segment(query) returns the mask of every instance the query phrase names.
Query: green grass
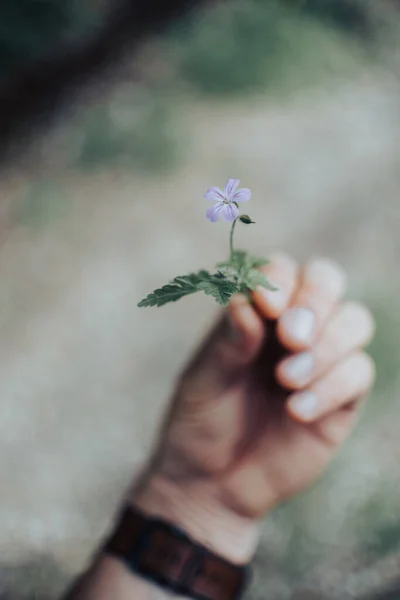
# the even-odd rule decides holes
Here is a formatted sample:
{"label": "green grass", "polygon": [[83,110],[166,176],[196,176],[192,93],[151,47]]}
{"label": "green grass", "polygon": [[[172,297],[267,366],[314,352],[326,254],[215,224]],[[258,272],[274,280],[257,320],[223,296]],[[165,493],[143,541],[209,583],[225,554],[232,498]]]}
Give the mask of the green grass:
{"label": "green grass", "polygon": [[[267,94],[291,94],[323,80],[329,81],[333,76],[354,73],[365,58],[360,46],[333,26],[311,16],[314,10],[298,10],[297,4],[282,0],[235,0],[209,9],[197,18],[186,21],[173,29],[160,46],[161,60],[168,63],[167,74],[146,84],[124,87],[111,98],[80,110],[77,116],[70,123],[66,141],[68,167],[86,172],[101,169],[121,168],[163,173],[175,167],[184,155],[185,150],[181,124],[190,108],[183,108],[181,97],[201,94],[223,96],[261,91]],[[49,9],[48,30],[56,32],[68,26],[73,29],[88,22],[83,10],[79,11],[75,1],[61,15],[57,2],[54,6],[54,24],[51,23],[48,0],[43,0],[42,13],[31,33],[35,36],[44,24],[44,16]],[[26,201],[28,207],[22,210],[31,218],[37,205],[40,219],[43,214],[42,201]],[[22,50],[23,44],[35,44],[22,36],[22,28],[14,40],[21,45],[21,52],[28,52],[28,47]],[[43,36],[43,46],[51,41]],[[0,65],[1,61],[1,33],[0,29]],[[23,26],[22,14],[18,13]]]}
{"label": "green grass", "polygon": [[398,495],[399,489],[391,489],[389,484],[385,490],[381,489],[376,491],[375,495],[368,499],[363,509],[359,511],[355,518],[355,524],[356,528],[359,533],[359,549],[363,555],[372,560],[384,557],[394,552],[400,551],[400,519],[398,515],[398,507],[393,506],[395,500]]}
{"label": "green grass", "polygon": [[0,78],[11,75],[22,66],[29,62],[49,56],[53,51],[58,49],[61,40],[66,37],[82,35],[97,24],[99,15],[92,4],[85,0],[70,0],[66,2],[62,0],[2,0],[0,7]]}
{"label": "green grass", "polygon": [[18,222],[22,225],[28,226],[34,229],[40,229],[56,219],[62,218],[66,211],[69,203],[68,198],[62,185],[57,180],[45,179],[39,179],[30,182],[28,188],[17,200],[17,215]]}
{"label": "green grass", "polygon": [[226,5],[222,4],[206,12],[200,17],[176,27],[164,41],[165,60],[169,63],[168,74],[161,80],[126,91],[108,101],[83,111],[72,128],[70,138],[72,167],[86,171],[101,168],[137,168],[149,171],[165,171],[174,167],[182,157],[182,132],[177,125],[189,109],[180,110],[183,106],[180,100],[185,94],[227,96],[261,91],[270,95],[291,94],[323,80],[328,81],[337,75],[342,76],[355,73],[365,59],[362,47],[334,28],[293,9],[282,8],[282,3],[262,0],[236,0]]}
{"label": "green grass", "polygon": [[[70,166],[87,171],[100,168],[125,167],[153,171],[164,171],[175,166],[183,154],[177,151],[182,142],[176,123],[181,117],[178,100],[183,90],[201,94],[222,96],[263,91],[268,94],[288,95],[323,81],[328,82],[335,77],[353,75],[366,59],[366,50],[357,33],[367,19],[364,4],[358,0],[233,0],[207,9],[195,18],[191,17],[173,28],[161,44],[161,60],[168,62],[167,76],[148,87],[138,84],[135,91],[82,111],[72,127],[70,134]],[[50,54],[65,35],[82,35],[100,22],[102,11],[87,0],[83,1],[40,0],[33,11],[33,0],[5,0],[0,7],[0,65],[4,74],[26,61]]]}
{"label": "green grass", "polygon": [[270,91],[280,87],[289,92],[311,84],[324,77],[352,72],[365,60],[365,52],[362,45],[332,26],[310,17],[307,13],[283,7],[282,2],[266,2],[262,0],[242,0],[226,4],[222,4],[204,14],[202,18],[176,30],[172,41],[181,79],[189,82],[199,91],[209,94],[228,94],[264,90]]}
{"label": "green grass", "polygon": [[139,88],[133,92],[122,92],[111,99],[108,103],[95,106],[82,111],[71,128],[67,143],[70,147],[70,166],[85,171],[115,167],[136,168],[147,171],[164,171],[174,166],[179,158],[178,145],[179,131],[170,97],[167,89],[153,90]]}
{"label": "green grass", "polygon": [[[171,31],[160,46],[161,60],[168,63],[167,74],[155,81],[123,89],[110,99],[82,109],[70,124],[66,142],[68,167],[86,172],[101,169],[121,168],[163,173],[175,167],[184,155],[185,149],[180,125],[190,110],[180,100],[185,94],[226,97],[253,92],[280,96],[293,94],[323,81],[328,83],[337,76],[348,77],[356,72],[366,59],[363,45],[333,25],[337,17],[324,18],[333,11],[333,6],[325,6],[322,11],[310,0],[234,0],[228,3],[220,3],[198,16],[185,21]],[[0,65],[2,36],[5,47],[14,39],[21,55],[43,53],[53,38],[68,28],[73,31],[85,28],[90,21],[87,2],[79,4],[75,1],[63,8],[58,2],[43,1],[28,34],[23,33],[29,22],[28,0],[18,9],[8,0],[2,10],[9,10],[9,17],[0,24]],[[39,220],[43,217],[45,200],[26,200],[22,212],[31,220],[36,206]],[[36,39],[39,46],[30,53]],[[15,27],[6,25],[15,21]]]}
{"label": "green grass", "polygon": [[362,37],[370,35],[373,28],[372,17],[369,4],[372,0],[281,0],[282,4],[301,11],[326,23],[331,24],[342,30]]}
{"label": "green grass", "polygon": [[376,322],[376,333],[373,341],[370,347],[369,351],[374,359],[377,369],[377,380],[375,389],[377,393],[384,396],[384,392],[394,384],[398,377],[400,372],[400,320],[393,302],[386,301],[382,303],[372,302],[371,306]]}

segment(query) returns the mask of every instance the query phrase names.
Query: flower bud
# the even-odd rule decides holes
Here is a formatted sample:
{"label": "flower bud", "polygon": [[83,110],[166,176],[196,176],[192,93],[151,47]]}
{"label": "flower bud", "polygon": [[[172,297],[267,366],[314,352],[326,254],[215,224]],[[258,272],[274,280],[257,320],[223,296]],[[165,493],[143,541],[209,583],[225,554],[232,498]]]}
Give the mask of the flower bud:
{"label": "flower bud", "polygon": [[241,215],[240,217],[240,221],[245,224],[254,224],[255,222],[247,215]]}

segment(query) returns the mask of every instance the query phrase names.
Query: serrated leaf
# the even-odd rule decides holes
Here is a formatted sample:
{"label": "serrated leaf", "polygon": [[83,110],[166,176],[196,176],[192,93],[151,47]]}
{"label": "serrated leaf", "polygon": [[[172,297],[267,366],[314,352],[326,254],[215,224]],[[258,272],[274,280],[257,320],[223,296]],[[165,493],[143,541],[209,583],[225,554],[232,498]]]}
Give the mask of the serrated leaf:
{"label": "serrated leaf", "polygon": [[264,266],[270,263],[271,262],[267,259],[261,257],[249,256],[248,259],[249,263],[252,268],[258,268],[262,266]]}
{"label": "serrated leaf", "polygon": [[242,250],[236,250],[233,254],[232,259],[219,263],[218,263],[217,267],[226,268],[230,268],[238,270],[247,270],[253,268],[257,268],[269,264],[269,260],[261,257],[252,256],[252,255]]}
{"label": "serrated leaf", "polygon": [[221,272],[211,274],[204,270],[197,273],[176,277],[166,285],[150,294],[138,304],[139,307],[162,306],[170,302],[175,302],[183,297],[194,293],[198,291],[203,291],[206,295],[210,295],[221,305],[227,305],[232,295],[239,291],[239,287],[231,281]]}
{"label": "serrated leaf", "polygon": [[244,259],[248,254],[247,251],[235,249],[233,253],[233,257],[234,259],[239,261]]}
{"label": "serrated leaf", "polygon": [[157,289],[141,301],[137,306],[140,307],[162,306],[167,303],[171,302],[175,302],[183,297],[201,290],[198,286],[203,279],[207,279],[211,275],[206,271],[200,271],[199,273],[186,275],[182,276],[178,276],[161,288]]}
{"label": "serrated leaf", "polygon": [[245,265],[246,258],[247,254],[245,251],[237,250],[233,253],[232,259],[227,260],[217,264],[217,268],[218,267],[232,268],[237,270]]}
{"label": "serrated leaf", "polygon": [[232,261],[232,262],[237,268],[241,268],[245,266],[247,260],[248,254],[246,251],[240,250],[235,250],[233,254]]}
{"label": "serrated leaf", "polygon": [[229,260],[221,262],[220,262],[216,264],[216,266],[217,268],[222,270],[223,269],[233,268],[233,263]]}
{"label": "serrated leaf", "polygon": [[271,284],[271,283],[263,273],[256,269],[250,269],[246,275],[245,279],[245,283],[248,288],[252,290],[255,290],[257,286],[261,286],[267,289],[276,292],[277,288]]}
{"label": "serrated leaf", "polygon": [[244,295],[250,304],[253,304],[254,301],[250,290],[249,287],[244,284],[243,283],[240,289],[240,293]]}
{"label": "serrated leaf", "polygon": [[202,280],[198,285],[198,289],[201,289],[205,294],[213,297],[220,305],[226,306],[233,295],[239,291],[239,286],[234,283],[225,277],[218,276],[218,274],[210,275]]}
{"label": "serrated leaf", "polygon": [[262,257],[257,257],[246,253],[246,256],[242,258],[244,266],[247,269],[254,269],[258,268],[267,264],[269,264],[269,260]]}
{"label": "serrated leaf", "polygon": [[207,295],[212,296],[219,304],[226,306],[233,295],[241,291],[250,299],[249,290],[254,290],[258,285],[271,290],[277,290],[257,268],[268,263],[266,259],[255,257],[242,250],[235,250],[232,259],[218,264],[218,269],[216,273],[212,274],[204,270],[190,274],[176,277],[167,284],[151,293],[138,304],[139,307],[162,306],[170,302],[174,302],[198,291],[202,291]]}

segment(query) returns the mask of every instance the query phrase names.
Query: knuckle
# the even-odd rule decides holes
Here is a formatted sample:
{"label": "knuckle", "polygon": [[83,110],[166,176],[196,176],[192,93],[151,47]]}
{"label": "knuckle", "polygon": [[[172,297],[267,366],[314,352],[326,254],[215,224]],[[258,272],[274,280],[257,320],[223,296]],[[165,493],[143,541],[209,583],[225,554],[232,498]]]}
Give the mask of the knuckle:
{"label": "knuckle", "polygon": [[358,372],[360,380],[368,386],[374,381],[376,373],[376,369],[375,364],[371,356],[364,352],[361,351],[354,354],[348,362],[348,367],[349,373]]}
{"label": "knuckle", "polygon": [[337,291],[342,292],[345,288],[347,284],[347,274],[341,265],[332,259],[324,257],[313,256],[309,259],[305,265],[306,279],[321,288],[337,293]]}
{"label": "knuckle", "polygon": [[281,251],[275,251],[270,254],[270,264],[263,267],[261,270],[268,272],[274,271],[282,272],[280,271],[286,272],[291,271],[289,272],[293,273],[297,272],[298,268],[297,263],[293,257],[286,253]]}
{"label": "knuckle", "polygon": [[360,302],[355,301],[351,301],[346,304],[346,308],[348,312],[349,312],[353,319],[357,319],[358,322],[364,330],[371,338],[375,331],[376,326],[374,317],[372,313],[368,307],[364,304]]}
{"label": "knuckle", "polygon": [[249,303],[245,295],[241,293],[237,293],[232,296],[230,300],[227,308],[226,311],[230,314],[234,313],[236,309],[248,304]]}
{"label": "knuckle", "polygon": [[363,361],[364,361],[366,377],[368,380],[371,385],[375,380],[376,376],[376,367],[375,363],[373,359],[370,355],[366,353],[362,353]]}
{"label": "knuckle", "polygon": [[347,340],[351,338],[355,342],[359,343],[363,345],[369,342],[373,337],[375,330],[375,324],[373,315],[365,305],[359,302],[351,301],[346,301],[341,307],[336,317],[331,323],[331,327],[338,336]]}

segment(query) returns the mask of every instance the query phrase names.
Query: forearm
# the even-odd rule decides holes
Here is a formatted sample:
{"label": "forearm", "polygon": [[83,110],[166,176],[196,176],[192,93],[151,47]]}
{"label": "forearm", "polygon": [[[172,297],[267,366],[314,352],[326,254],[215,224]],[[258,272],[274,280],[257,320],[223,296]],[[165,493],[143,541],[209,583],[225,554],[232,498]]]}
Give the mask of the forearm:
{"label": "forearm", "polygon": [[130,600],[134,598],[136,600],[175,600],[181,598],[151,583],[129,571],[124,564],[110,556],[102,555],[95,563],[85,576],[74,586],[63,600]]}
{"label": "forearm", "polygon": [[[258,540],[258,526],[246,519],[234,517],[228,511],[220,509],[217,503],[213,503],[210,492],[204,487],[192,489],[184,485],[176,486],[159,478],[153,478],[146,488],[132,497],[132,504],[150,516],[155,516],[178,526],[200,544],[206,547],[216,554],[236,564],[247,564],[252,557]],[[63,600],[131,600],[167,600],[171,598],[182,598],[134,574],[121,560],[103,553],[94,562],[91,568]]]}

